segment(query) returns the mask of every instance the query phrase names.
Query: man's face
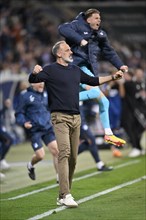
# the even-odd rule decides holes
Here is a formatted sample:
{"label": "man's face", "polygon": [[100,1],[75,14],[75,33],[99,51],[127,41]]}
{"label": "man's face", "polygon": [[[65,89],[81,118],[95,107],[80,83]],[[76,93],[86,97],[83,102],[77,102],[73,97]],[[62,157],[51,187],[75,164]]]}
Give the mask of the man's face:
{"label": "man's face", "polygon": [[44,91],[44,82],[39,82],[41,83],[33,83],[31,84],[34,90],[40,92],[40,93]]}
{"label": "man's face", "polygon": [[90,16],[92,17],[87,18],[87,22],[93,30],[98,30],[100,26],[101,20],[100,14],[96,13],[95,13]]}
{"label": "man's face", "polygon": [[72,54],[73,54],[68,44],[64,43],[60,45],[60,48],[58,52],[59,57],[66,63],[70,63],[74,61],[73,60]]}

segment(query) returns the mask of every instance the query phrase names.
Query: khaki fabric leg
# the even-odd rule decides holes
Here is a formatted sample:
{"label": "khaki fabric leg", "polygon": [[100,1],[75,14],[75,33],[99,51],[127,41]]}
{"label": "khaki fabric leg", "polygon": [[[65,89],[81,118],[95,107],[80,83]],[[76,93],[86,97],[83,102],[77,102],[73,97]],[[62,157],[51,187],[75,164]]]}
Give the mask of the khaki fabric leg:
{"label": "khaki fabric leg", "polygon": [[[78,115],[69,115],[61,113],[56,112],[51,114],[52,121],[56,138],[59,150],[58,161],[59,183],[60,193],[59,192],[60,197],[65,196],[65,195],[70,193],[70,189],[72,178],[74,171],[76,162],[78,146],[80,130],[80,116]],[[70,184],[69,182],[70,179]]]}
{"label": "khaki fabric leg", "polygon": [[74,115],[73,124],[73,128],[71,129],[70,138],[71,151],[69,163],[69,186],[71,190],[72,181],[76,165],[77,161],[78,150],[79,144],[80,128],[81,122],[80,115]]}

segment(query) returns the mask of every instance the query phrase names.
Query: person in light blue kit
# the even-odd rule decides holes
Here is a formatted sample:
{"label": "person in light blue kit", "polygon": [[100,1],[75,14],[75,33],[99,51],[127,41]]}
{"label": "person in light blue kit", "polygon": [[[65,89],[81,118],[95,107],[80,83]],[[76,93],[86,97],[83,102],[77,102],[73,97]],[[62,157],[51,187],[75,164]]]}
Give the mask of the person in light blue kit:
{"label": "person in light blue kit", "polygon": [[53,157],[54,168],[55,168],[57,178],[57,182],[59,181],[58,178],[58,148],[55,135],[54,132],[51,121],[51,117],[50,112],[48,108],[48,98],[47,94],[44,90],[44,82],[40,82],[40,83],[33,84],[25,90],[21,92],[18,103],[17,103],[15,111],[16,123],[28,130],[28,134],[30,138],[33,150],[34,150],[34,154],[32,157],[31,161],[27,164],[28,174],[31,179],[34,180],[36,179],[35,169],[34,165],[36,164],[44,158],[45,154],[42,141],[43,141],[48,148],[51,153]]}
{"label": "person in light blue kit", "polygon": [[[98,60],[101,55],[118,69],[122,70],[124,72],[128,72],[128,67],[125,65],[123,63],[117,54],[111,46],[110,46],[106,32],[101,29],[100,26],[101,21],[100,12],[96,9],[89,9],[85,12],[81,12],[73,21],[62,24],[57,28],[61,36],[63,36],[71,48],[73,55],[74,64],[78,65],[85,73],[91,76],[97,76],[98,74],[99,65]],[[97,99],[99,106],[99,112],[102,125],[104,129],[105,134],[104,138],[106,142],[113,144],[117,146],[120,146],[126,143],[123,139],[116,137],[113,133],[110,126],[109,115],[108,111],[109,109],[109,102],[108,100],[101,91],[99,87],[93,87],[82,84],[81,87],[87,91],[80,92],[80,101],[92,99]]]}

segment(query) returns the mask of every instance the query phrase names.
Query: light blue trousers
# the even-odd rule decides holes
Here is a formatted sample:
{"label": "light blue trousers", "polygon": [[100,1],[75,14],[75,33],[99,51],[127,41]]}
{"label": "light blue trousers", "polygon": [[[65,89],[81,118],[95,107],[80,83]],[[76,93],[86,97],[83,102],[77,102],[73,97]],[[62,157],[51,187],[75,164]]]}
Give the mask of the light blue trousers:
{"label": "light blue trousers", "polygon": [[[101,97],[101,91],[99,87],[94,87],[89,90],[84,91],[80,92],[79,96],[79,100],[82,101],[88,100],[91,99],[95,99],[95,97],[98,101],[99,107],[99,114],[100,118],[103,128],[110,128],[109,113],[109,102],[107,98],[103,95],[103,92]],[[81,68],[87,75],[94,76],[94,75],[86,66],[82,66]],[[80,84],[83,89],[85,89],[86,85],[84,84]]]}

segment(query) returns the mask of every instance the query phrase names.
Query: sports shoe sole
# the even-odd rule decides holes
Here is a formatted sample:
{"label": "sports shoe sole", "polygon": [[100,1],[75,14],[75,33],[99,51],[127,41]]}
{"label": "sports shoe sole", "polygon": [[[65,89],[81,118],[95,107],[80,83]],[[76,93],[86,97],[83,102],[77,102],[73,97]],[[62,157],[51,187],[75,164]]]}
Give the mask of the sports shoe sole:
{"label": "sports shoe sole", "polygon": [[126,143],[119,142],[121,141],[117,142],[113,142],[109,140],[105,140],[105,142],[109,143],[116,146],[120,146],[119,147],[124,145]]}

